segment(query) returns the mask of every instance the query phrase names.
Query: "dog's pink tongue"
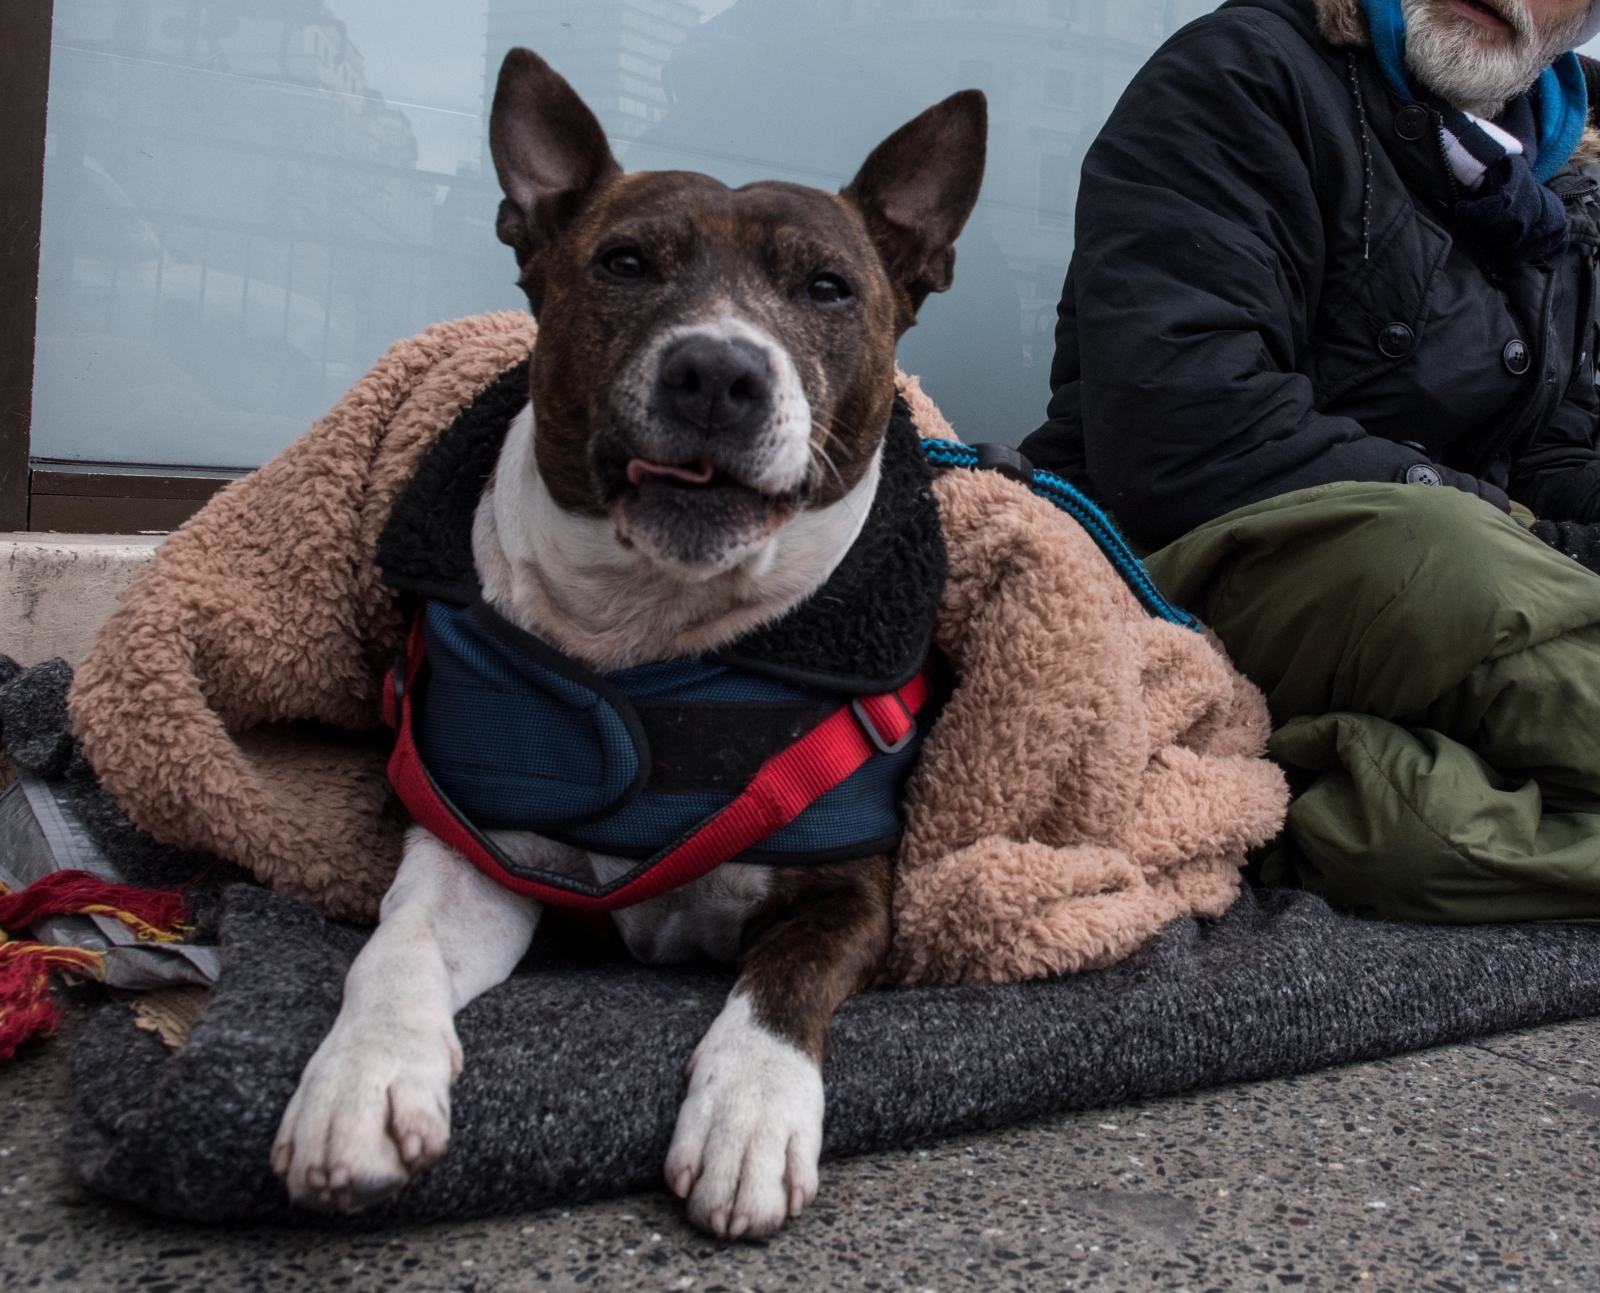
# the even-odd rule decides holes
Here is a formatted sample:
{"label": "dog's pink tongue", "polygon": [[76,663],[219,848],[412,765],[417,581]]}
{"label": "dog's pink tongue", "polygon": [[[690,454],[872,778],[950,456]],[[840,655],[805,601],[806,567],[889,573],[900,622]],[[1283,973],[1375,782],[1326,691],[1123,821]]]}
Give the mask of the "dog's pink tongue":
{"label": "dog's pink tongue", "polygon": [[692,484],[707,484],[714,474],[713,464],[707,459],[702,459],[692,467],[659,464],[635,458],[627,464],[627,476],[630,483],[636,485],[651,477],[663,477],[680,480]]}

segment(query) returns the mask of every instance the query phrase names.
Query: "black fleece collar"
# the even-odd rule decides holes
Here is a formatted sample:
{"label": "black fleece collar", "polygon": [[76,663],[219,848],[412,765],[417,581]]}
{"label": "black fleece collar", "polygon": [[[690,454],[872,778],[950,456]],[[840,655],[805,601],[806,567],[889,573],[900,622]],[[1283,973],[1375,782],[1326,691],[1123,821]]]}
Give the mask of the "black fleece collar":
{"label": "black fleece collar", "polygon": [[[824,586],[782,618],[751,633],[716,654],[716,660],[791,682],[865,694],[894,690],[911,679],[926,660],[947,572],[947,558],[929,468],[906,403],[897,397],[885,441],[879,489],[860,536]],[[472,556],[472,520],[508,429],[528,400],[528,364],[525,360],[490,383],[428,450],[394,507],[377,543],[376,561],[389,588],[427,598],[468,605],[482,596]]]}

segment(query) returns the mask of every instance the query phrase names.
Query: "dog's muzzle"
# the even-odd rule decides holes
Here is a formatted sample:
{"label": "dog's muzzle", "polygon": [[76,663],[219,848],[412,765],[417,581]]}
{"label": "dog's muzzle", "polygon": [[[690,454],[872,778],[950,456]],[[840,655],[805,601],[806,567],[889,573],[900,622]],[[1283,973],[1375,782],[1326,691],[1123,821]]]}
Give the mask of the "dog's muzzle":
{"label": "dog's muzzle", "polygon": [[[615,402],[615,416],[594,440],[594,465],[622,535],[675,565],[712,569],[765,541],[801,508],[812,465],[810,406],[793,363],[777,343],[753,326],[734,319],[669,335],[641,367],[632,398]],[[644,415],[629,420],[632,409]]]}
{"label": "dog's muzzle", "polygon": [[774,380],[771,360],[757,344],[743,338],[691,334],[669,345],[660,358],[652,410],[661,429],[673,440],[702,440],[702,453],[723,441],[730,447],[751,441],[770,421],[774,412]]}

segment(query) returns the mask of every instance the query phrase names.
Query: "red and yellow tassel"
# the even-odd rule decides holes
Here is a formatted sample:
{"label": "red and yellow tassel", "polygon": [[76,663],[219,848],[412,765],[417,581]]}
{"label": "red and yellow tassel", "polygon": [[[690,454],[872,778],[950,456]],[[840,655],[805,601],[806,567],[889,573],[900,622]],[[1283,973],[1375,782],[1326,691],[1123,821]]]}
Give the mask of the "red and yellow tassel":
{"label": "red and yellow tassel", "polygon": [[61,915],[105,915],[123,922],[143,941],[177,942],[187,928],[188,907],[181,893],[140,888],[102,880],[86,871],[57,871],[15,893],[0,884],[0,1063],[8,1061],[23,1042],[34,1036],[54,1033],[60,1025],[61,1010],[50,993],[49,977],[52,972],[71,972],[98,979],[104,976],[103,953],[13,938],[7,931],[23,929],[41,919]]}

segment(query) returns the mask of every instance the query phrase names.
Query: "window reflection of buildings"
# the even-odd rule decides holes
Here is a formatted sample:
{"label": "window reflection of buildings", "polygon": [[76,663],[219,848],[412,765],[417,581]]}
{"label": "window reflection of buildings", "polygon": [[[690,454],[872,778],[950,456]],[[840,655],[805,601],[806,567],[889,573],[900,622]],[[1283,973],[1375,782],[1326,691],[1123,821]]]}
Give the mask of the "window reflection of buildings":
{"label": "window reflection of buildings", "polygon": [[989,99],[991,130],[983,201],[979,215],[1000,245],[1015,277],[1022,325],[1023,364],[1037,419],[1042,420],[1046,375],[1053,351],[1055,312],[1071,251],[1073,214],[1083,156],[1133,75],[1166,38],[1186,23],[1216,7],[1216,0],[821,0],[836,5],[853,44],[880,43],[886,50],[885,71],[900,77],[924,98],[966,86],[984,89]]}
{"label": "window reflection of buildings", "polygon": [[366,84],[363,60],[338,18],[319,0],[257,0],[235,5],[190,0],[56,0],[36,406],[36,439],[49,453],[54,429],[106,416],[104,384],[88,376],[115,370],[125,386],[113,414],[146,458],[171,451],[179,460],[250,464],[304,428],[389,342],[447,314],[451,262],[460,256],[435,241],[436,179],[416,170],[417,144],[405,115]]}
{"label": "window reflection of buildings", "polygon": [[728,7],[719,3],[695,5],[678,0],[488,0],[485,105],[492,100],[494,83],[504,51],[516,45],[528,46],[559,62],[561,71],[599,118],[618,152],[662,118],[670,102],[661,73],[687,32],[700,24],[706,10]]}
{"label": "window reflection of buildings", "polygon": [[[364,60],[328,0],[56,0],[36,408],[38,434],[111,420],[141,459],[253,464],[298,433],[395,339],[459,314],[521,305],[509,254],[492,232],[498,199],[482,121],[453,175],[418,170],[418,144],[407,114],[367,84]],[[990,242],[964,256],[957,294],[933,307],[911,346],[927,369],[958,373],[963,351],[984,373],[960,398],[994,415],[966,429],[1018,439],[1042,413],[1056,301],[1071,249],[1071,220],[1082,156],[1128,79],[1167,33],[1212,5],[1210,0],[784,0],[838,57],[793,69],[781,40],[762,52],[791,82],[786,104],[808,100],[818,112],[785,110],[786,146],[756,132],[745,156],[718,158],[716,138],[682,139],[677,153],[650,150],[672,126],[674,57],[695,43],[714,63],[676,67],[681,76],[739,77],[740,45],[701,41],[702,20],[772,0],[486,0],[485,108],[505,49],[523,43],[549,56],[596,111],[626,166],[659,164],[780,174],[821,116],[869,132],[843,146],[825,139],[811,154],[841,153],[836,162],[796,164],[792,179],[829,184],[900,120],[952,90],[975,84],[989,95],[992,127],[984,200],[974,223]],[[954,298],[991,279],[989,297]],[[1020,321],[1014,333],[989,305]]]}

